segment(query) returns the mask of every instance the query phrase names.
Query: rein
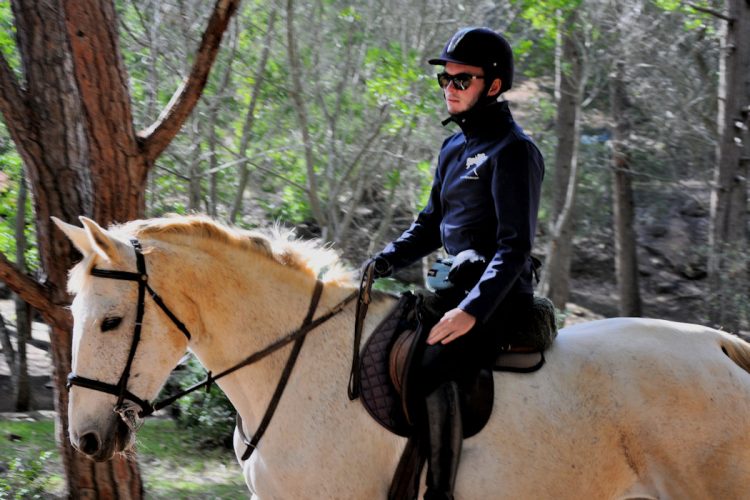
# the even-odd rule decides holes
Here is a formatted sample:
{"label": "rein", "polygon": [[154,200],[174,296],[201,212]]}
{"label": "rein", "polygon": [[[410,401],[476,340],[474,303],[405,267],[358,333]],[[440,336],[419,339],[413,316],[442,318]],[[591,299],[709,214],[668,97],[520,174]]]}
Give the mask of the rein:
{"label": "rein", "polygon": [[360,283],[358,298],[355,315],[355,321],[352,364],[349,380],[348,389],[348,397],[352,401],[358,398],[360,393],[360,348],[362,335],[364,327],[364,323],[371,299],[371,290],[374,280],[374,272],[375,266],[374,262],[369,262],[364,268]]}
{"label": "rein", "polygon": [[155,302],[189,341],[191,337],[190,332],[149,285],[145,261],[139,240],[133,239],[129,240],[135,251],[137,272],[118,271],[93,268],[90,272],[92,276],[118,280],[138,282],[138,298],[133,338],[125,367],[117,384],[111,384],[77,375],[71,371],[67,378],[67,386],[68,390],[74,385],[118,396],[114,411],[122,416],[125,411],[123,404],[125,398],[135,403],[142,409],[137,415],[142,418],[150,415],[184,396],[204,387],[209,390],[215,381],[258,361],[277,351],[290,343],[295,342],[275,391],[258,429],[251,440],[247,440],[243,431],[241,417],[237,415],[239,433],[248,448],[243,455],[243,460],[249,458],[267,428],[280,400],[291,374],[292,370],[307,334],[343,310],[345,306],[357,296],[357,292],[353,292],[322,316],[313,320],[323,289],[323,283],[317,279],[306,316],[300,328],[284,336],[249,356],[235,365],[222,371],[215,376],[209,371],[205,380],[155,403],[140,398],[127,389],[130,372],[140,338],[145,310],[145,297],[147,290]]}

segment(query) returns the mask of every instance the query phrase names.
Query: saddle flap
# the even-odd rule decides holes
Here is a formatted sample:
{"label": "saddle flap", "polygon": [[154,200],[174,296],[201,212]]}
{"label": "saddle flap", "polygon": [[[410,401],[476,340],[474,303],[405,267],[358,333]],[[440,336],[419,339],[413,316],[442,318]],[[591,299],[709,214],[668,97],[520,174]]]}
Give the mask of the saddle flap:
{"label": "saddle flap", "polygon": [[397,393],[389,372],[389,353],[396,339],[396,334],[404,329],[410,323],[409,316],[413,310],[416,297],[412,294],[407,292],[402,295],[400,300],[394,308],[375,329],[367,341],[361,354],[360,377],[361,402],[370,415],[382,426],[400,436],[407,436],[411,434],[411,428],[402,410],[399,393]]}
{"label": "saddle flap", "polygon": [[410,349],[413,345],[416,334],[416,330],[410,329],[399,334],[391,349],[389,359],[389,371],[390,379],[397,393],[401,394],[403,391],[403,384],[409,356]]}

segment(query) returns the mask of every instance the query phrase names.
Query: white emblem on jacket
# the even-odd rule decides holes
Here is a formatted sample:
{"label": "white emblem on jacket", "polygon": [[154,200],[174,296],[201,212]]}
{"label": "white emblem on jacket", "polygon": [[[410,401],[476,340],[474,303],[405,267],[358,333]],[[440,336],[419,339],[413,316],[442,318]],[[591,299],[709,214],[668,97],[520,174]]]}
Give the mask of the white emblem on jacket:
{"label": "white emblem on jacket", "polygon": [[482,153],[478,153],[478,154],[474,156],[467,159],[466,164],[466,169],[471,171],[462,177],[462,179],[469,180],[479,180],[478,169],[488,158],[486,154]]}

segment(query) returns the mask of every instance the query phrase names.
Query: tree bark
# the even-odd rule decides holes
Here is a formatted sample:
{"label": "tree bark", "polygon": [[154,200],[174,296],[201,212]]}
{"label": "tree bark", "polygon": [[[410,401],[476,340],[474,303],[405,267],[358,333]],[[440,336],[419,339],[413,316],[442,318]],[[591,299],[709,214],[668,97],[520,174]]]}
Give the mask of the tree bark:
{"label": "tree bark", "polygon": [[[27,344],[31,336],[31,310],[29,306],[20,296],[15,295],[17,346],[17,356],[15,394],[15,410],[21,412],[29,411],[32,404],[32,398],[27,359]],[[15,227],[16,253],[16,263],[22,271],[26,271],[25,253],[27,248],[27,240],[25,235],[27,190],[25,178],[23,171],[19,180],[19,192],[17,202],[16,222]]]}
{"label": "tree bark", "polygon": [[110,462],[96,463],[74,452],[68,437],[67,394],[65,384],[71,361],[71,317],[65,306],[71,301],[65,291],[68,270],[79,256],[62,232],[54,229],[49,216],[53,215],[71,223],[80,215],[94,216],[101,224],[127,220],[143,215],[145,184],[149,167],[180,128],[199,97],[229,17],[236,10],[239,0],[218,0],[194,63],[192,72],[164,114],[140,139],[133,128],[127,78],[118,46],[118,26],[113,2],[93,0],[12,0],[18,48],[25,82],[20,84],[0,52],[0,111],[27,171],[33,195],[40,260],[47,281],[42,286],[0,254],[0,278],[43,315],[52,327],[51,344],[56,392],[57,430],[69,495],[73,498],[142,498],[143,487],[134,455],[116,457]]}
{"label": "tree bark", "polygon": [[16,366],[14,367],[16,371],[15,384],[15,410],[19,412],[25,412],[31,410],[33,403],[33,399],[31,389],[31,383],[28,369],[27,354],[27,345],[31,337],[31,319],[32,311],[28,304],[16,294],[15,299],[16,320],[17,346]]}
{"label": "tree bark", "polygon": [[719,135],[718,147],[711,201],[711,212],[709,240],[710,250],[708,268],[713,298],[710,316],[714,323],[730,330],[737,331],[742,325],[742,309],[747,316],[747,292],[750,281],[747,259],[748,243],[747,221],[748,185],[747,179],[750,166],[750,52],[750,3],[744,0],[725,0],[728,22],[723,23],[722,57],[720,63],[720,74],[717,124]]}
{"label": "tree bark", "polygon": [[191,153],[186,160],[188,165],[187,172],[189,187],[188,211],[192,212],[200,211],[202,198],[202,173],[201,168],[202,160],[202,145],[200,140],[201,130],[200,124],[197,120],[189,125],[189,136],[191,139]]}
{"label": "tree bark", "polygon": [[557,111],[555,128],[558,141],[555,158],[553,203],[550,228],[551,235],[547,251],[547,255],[540,286],[540,293],[548,297],[559,309],[565,310],[570,294],[570,271],[575,223],[574,218],[578,178],[579,117],[580,117],[585,72],[582,45],[577,37],[580,30],[578,23],[578,14],[575,10],[560,21],[558,29],[558,48],[556,52],[556,89]]}
{"label": "tree bark", "polygon": [[0,345],[2,348],[5,360],[10,372],[11,380],[12,385],[15,387],[16,381],[15,372],[14,368],[16,363],[15,353],[15,349],[12,344],[10,332],[6,326],[4,317],[0,313]]}
{"label": "tree bark", "polygon": [[630,164],[627,149],[627,143],[630,130],[627,113],[629,105],[625,83],[624,62],[617,62],[615,71],[610,77],[610,93],[611,113],[615,121],[612,146],[613,193],[615,226],[616,268],[619,296],[619,313],[623,316],[637,317],[642,315],[641,301],[639,287],[637,255],[636,250],[636,236],[634,228],[634,202]]}

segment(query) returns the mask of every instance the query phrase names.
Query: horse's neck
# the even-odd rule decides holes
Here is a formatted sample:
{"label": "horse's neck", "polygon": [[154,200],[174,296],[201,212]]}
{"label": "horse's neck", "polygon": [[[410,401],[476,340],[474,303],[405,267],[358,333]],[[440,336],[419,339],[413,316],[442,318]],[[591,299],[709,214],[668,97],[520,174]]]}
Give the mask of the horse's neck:
{"label": "horse's neck", "polygon": [[[170,288],[178,287],[185,304],[178,314],[187,323],[194,335],[191,348],[206,369],[216,374],[233,366],[285,335],[299,328],[308,311],[316,280],[306,272],[285,267],[265,257],[233,249],[226,249],[227,255],[208,255],[194,248],[178,247],[170,258],[171,262],[180,262],[179,268],[172,270],[171,284]],[[256,363],[240,369],[217,382],[246,421],[256,425],[274,389],[292,346],[288,346]],[[353,290],[333,285],[326,285],[317,308],[316,317],[325,313],[346,297]],[[324,335],[330,327],[340,322],[342,318],[338,317],[318,329],[315,335]]]}

